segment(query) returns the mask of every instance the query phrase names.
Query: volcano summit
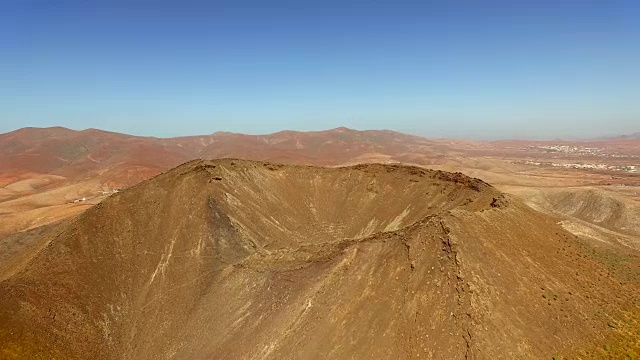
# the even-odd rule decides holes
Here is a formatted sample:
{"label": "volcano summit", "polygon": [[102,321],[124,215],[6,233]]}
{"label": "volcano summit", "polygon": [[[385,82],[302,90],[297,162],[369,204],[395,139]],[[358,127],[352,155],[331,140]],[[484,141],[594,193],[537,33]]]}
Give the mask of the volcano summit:
{"label": "volcano summit", "polygon": [[548,217],[503,194],[482,181],[462,175],[407,166],[371,164],[337,168],[323,168],[226,159],[214,161],[194,160],[110,197],[76,217],[41,234],[32,249],[21,257],[11,271],[0,273],[0,353],[4,357],[120,359],[186,359],[421,358],[448,359],[542,358],[560,354],[598,355],[590,349],[605,339],[623,341],[618,332],[635,319],[637,285],[608,270],[592,251]]}

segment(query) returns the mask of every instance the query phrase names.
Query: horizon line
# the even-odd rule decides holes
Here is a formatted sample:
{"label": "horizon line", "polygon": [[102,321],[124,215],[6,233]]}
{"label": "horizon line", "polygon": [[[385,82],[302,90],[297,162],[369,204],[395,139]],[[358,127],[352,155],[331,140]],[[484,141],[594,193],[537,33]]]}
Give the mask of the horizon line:
{"label": "horizon line", "polygon": [[93,131],[123,135],[133,137],[161,139],[173,139],[195,137],[202,137],[226,134],[262,137],[275,135],[285,133],[296,133],[301,134],[322,133],[348,131],[353,132],[389,132],[409,136],[417,137],[429,140],[452,140],[477,142],[532,141],[538,142],[561,141],[575,141],[579,142],[617,140],[627,140],[636,138],[640,138],[640,131],[615,135],[590,137],[564,138],[559,137],[546,139],[520,138],[519,137],[509,138],[479,139],[455,137],[429,137],[391,129],[378,129],[374,128],[366,129],[359,129],[340,126],[333,128],[317,130],[300,130],[284,129],[268,133],[246,133],[222,130],[215,131],[211,133],[172,136],[166,137],[162,136],[144,135],[140,135],[110,130],[106,130],[92,127],[90,128],[78,129],[59,125],[42,127],[36,126],[26,126],[5,132],[0,134],[0,136],[16,132],[27,130],[48,130],[57,129],[78,132],[89,132]]}

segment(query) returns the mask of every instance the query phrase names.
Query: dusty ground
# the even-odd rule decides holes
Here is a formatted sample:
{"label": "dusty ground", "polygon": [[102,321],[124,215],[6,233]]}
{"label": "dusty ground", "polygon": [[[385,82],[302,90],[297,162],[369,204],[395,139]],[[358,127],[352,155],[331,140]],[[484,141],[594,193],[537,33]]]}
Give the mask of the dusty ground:
{"label": "dusty ground", "polygon": [[640,251],[640,175],[603,173],[585,170],[563,170],[516,164],[512,164],[511,160],[499,159],[473,159],[473,164],[437,165],[430,167],[450,171],[456,169],[468,175],[482,178],[500,190],[518,197],[532,208],[558,218],[566,229],[579,236],[606,242],[620,244]]}
{"label": "dusty ground", "polygon": [[330,169],[230,160],[192,162],[110,197],[71,221],[41,231],[0,283],[0,341],[3,357],[29,357],[141,359],[244,358],[269,359],[292,358],[549,358],[556,356],[603,357],[637,353],[638,289],[638,255],[624,247],[596,248],[561,228],[555,219],[535,211],[512,196],[506,196],[483,181],[456,174],[395,165],[367,165]]}
{"label": "dusty ground", "polygon": [[[62,177],[53,177],[49,175],[28,174],[21,179],[4,186],[0,191],[0,215],[3,219],[0,223],[0,234],[9,234],[19,231],[27,230],[58,221],[78,214],[105,198],[101,191],[101,186],[99,180],[90,180],[73,183]],[[85,201],[77,201],[85,198]]]}

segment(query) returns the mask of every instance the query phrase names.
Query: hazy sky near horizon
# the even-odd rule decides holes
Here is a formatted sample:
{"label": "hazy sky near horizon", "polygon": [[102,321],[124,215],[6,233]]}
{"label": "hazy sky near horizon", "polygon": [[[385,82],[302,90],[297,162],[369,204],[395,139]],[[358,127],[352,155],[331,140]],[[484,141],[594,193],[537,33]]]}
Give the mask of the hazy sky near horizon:
{"label": "hazy sky near horizon", "polygon": [[391,129],[425,136],[488,139],[511,138],[575,138],[640,132],[640,1],[631,1],[319,1],[170,1],[152,0],[62,1],[8,0],[0,3],[0,133],[27,126],[64,126],[77,129],[96,128],[139,135],[174,136],[229,131],[248,133],[269,133],[285,129],[316,130],[345,126],[360,129]]}

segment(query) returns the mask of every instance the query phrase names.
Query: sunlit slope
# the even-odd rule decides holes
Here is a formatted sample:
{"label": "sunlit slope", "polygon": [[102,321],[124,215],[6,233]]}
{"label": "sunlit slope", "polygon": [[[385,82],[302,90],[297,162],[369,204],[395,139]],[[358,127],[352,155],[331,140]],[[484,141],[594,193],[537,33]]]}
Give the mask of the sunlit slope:
{"label": "sunlit slope", "polygon": [[632,301],[636,284],[613,276],[571,236],[550,219],[499,193],[487,183],[461,175],[403,166],[368,165],[331,169],[234,160],[192,161],[113,196],[74,219],[43,234],[45,247],[0,284],[0,354],[6,357],[102,358],[106,359],[283,358],[538,358],[588,347],[613,331],[607,324],[621,318]]}

